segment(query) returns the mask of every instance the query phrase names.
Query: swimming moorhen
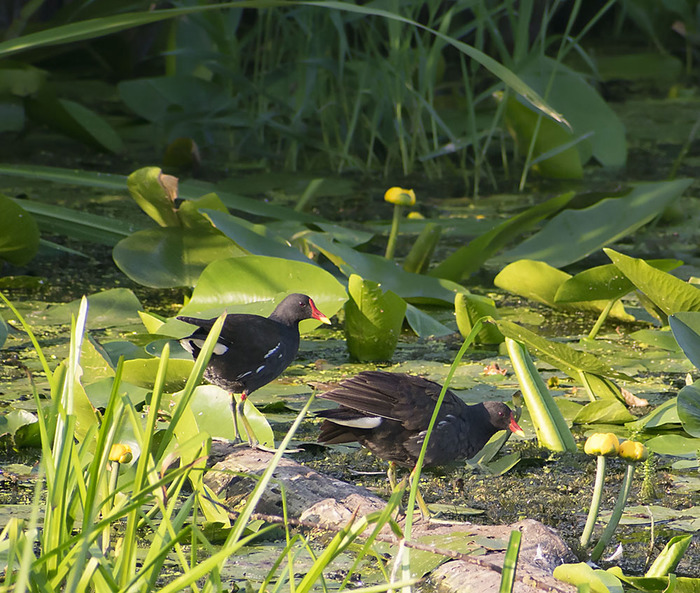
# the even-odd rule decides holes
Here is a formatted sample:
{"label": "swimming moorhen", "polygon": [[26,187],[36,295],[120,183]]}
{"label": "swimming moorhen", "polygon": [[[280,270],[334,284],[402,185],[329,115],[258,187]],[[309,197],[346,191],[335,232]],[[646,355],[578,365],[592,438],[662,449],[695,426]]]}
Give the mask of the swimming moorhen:
{"label": "swimming moorhen", "polygon": [[[331,444],[358,441],[380,458],[407,467],[413,467],[417,461],[434,408],[442,388],[439,384],[417,376],[379,371],[365,371],[343,382],[318,397],[339,403],[339,408],[318,412],[317,416],[325,418],[320,429],[319,442]],[[496,432],[507,429],[519,435],[524,435],[508,406],[500,402],[489,401],[469,406],[451,391],[447,390],[432,432],[424,460],[424,466],[440,466],[457,460],[471,458],[481,450]],[[389,479],[393,481],[391,468]]]}
{"label": "swimming moorhen", "polygon": [[[231,404],[234,417],[234,442],[240,442],[236,418],[242,420],[250,446],[257,447],[257,441],[244,414],[243,405],[249,394],[270,382],[281,374],[297,356],[300,340],[298,325],[300,321],[312,318],[330,325],[329,319],[317,309],[312,299],[307,295],[295,293],[289,295],[282,300],[269,317],[250,314],[229,314],[226,318],[204,375],[209,382],[228,391],[232,397]],[[202,319],[178,315],[179,320],[199,327],[194,333],[180,341],[183,347],[197,357],[216,319]],[[241,393],[241,400],[236,404],[234,393]]]}

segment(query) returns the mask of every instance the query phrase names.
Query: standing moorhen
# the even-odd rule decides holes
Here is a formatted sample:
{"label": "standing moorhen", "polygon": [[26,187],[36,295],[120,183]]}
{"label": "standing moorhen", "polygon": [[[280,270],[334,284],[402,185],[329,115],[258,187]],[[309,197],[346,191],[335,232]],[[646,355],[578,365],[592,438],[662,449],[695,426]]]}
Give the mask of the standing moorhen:
{"label": "standing moorhen", "polygon": [[[226,318],[204,375],[209,382],[228,391],[232,395],[231,405],[234,416],[234,442],[239,443],[240,439],[236,419],[240,418],[243,423],[250,446],[257,447],[257,441],[245,416],[243,408],[245,400],[249,394],[270,382],[282,373],[295,358],[299,348],[300,338],[298,325],[300,321],[312,318],[330,325],[329,319],[317,309],[312,299],[306,295],[295,293],[287,296],[275,309],[268,318],[251,314],[229,314]],[[216,319],[202,319],[178,315],[179,320],[200,327],[193,334],[181,340],[182,346],[197,358],[205,341]],[[241,400],[236,404],[234,393],[241,393]]]}
{"label": "standing moorhen", "polygon": [[[389,478],[394,488],[393,463],[412,468],[417,461],[442,386],[422,377],[379,371],[366,371],[343,381],[338,386],[318,396],[341,404],[338,408],[320,412],[316,415],[325,418],[320,430],[319,442],[331,444],[358,441],[378,457],[390,462]],[[489,401],[469,406],[451,391],[447,390],[431,435],[424,460],[424,466],[440,466],[457,460],[471,458],[481,450],[496,432],[507,429],[519,435],[524,435],[508,406],[500,402]],[[427,517],[427,510],[420,496],[421,509]]]}

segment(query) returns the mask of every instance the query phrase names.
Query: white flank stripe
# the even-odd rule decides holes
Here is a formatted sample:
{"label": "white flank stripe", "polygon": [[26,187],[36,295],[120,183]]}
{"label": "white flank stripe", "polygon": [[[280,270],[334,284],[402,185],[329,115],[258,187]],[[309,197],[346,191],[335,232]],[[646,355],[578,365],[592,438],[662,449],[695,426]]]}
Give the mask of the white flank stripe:
{"label": "white flank stripe", "polygon": [[352,420],[343,419],[329,418],[328,420],[338,425],[362,429],[370,429],[377,428],[381,424],[383,419],[380,417],[361,417],[363,418],[351,419]]}
{"label": "white flank stripe", "polygon": [[280,346],[280,343],[278,343],[278,344],[268,351],[264,356],[266,359],[274,354]]}

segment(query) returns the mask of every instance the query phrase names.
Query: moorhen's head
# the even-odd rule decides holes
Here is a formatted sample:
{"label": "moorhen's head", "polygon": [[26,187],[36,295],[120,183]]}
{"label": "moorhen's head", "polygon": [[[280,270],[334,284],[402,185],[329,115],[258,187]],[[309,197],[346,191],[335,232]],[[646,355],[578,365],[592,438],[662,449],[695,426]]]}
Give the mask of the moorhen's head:
{"label": "moorhen's head", "polygon": [[329,319],[320,311],[316,307],[312,299],[307,295],[296,293],[288,295],[275,309],[274,312],[270,315],[270,319],[277,321],[286,325],[293,325],[303,320],[312,318],[327,324],[331,323]]}
{"label": "moorhen's head", "polygon": [[510,408],[505,404],[500,402],[486,401],[484,405],[489,415],[489,420],[496,430],[508,430],[520,436],[524,436],[524,432],[517,423]]}

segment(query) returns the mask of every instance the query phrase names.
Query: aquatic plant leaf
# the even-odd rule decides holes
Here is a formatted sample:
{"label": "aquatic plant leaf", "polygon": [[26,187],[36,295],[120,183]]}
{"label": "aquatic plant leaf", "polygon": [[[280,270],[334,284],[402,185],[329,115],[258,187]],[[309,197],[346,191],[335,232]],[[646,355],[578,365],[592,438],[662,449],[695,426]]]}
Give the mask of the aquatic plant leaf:
{"label": "aquatic plant leaf", "polygon": [[684,437],[679,435],[671,434],[656,436],[644,442],[645,446],[651,451],[660,455],[669,455],[673,456],[695,458],[700,445],[700,439]]}
{"label": "aquatic plant leaf", "polygon": [[[189,405],[194,415],[198,429],[214,437],[229,439],[234,439],[233,424],[233,416],[231,408],[231,397],[229,393],[218,387],[211,385],[200,385],[195,390]],[[252,428],[255,435],[263,445],[274,447],[274,435],[269,423],[265,417],[247,397],[244,406],[244,413]],[[239,434],[245,438],[246,432],[239,417],[238,422]]]}
{"label": "aquatic plant leaf", "polygon": [[678,414],[676,398],[672,398],[658,406],[648,414],[637,420],[626,425],[633,431],[656,428],[669,424],[680,425],[681,421]]}
{"label": "aquatic plant leaf", "polygon": [[625,196],[603,199],[590,207],[577,210],[566,210],[551,218],[539,232],[524,241],[516,247],[497,257],[495,261],[510,262],[521,259],[538,260],[559,268],[577,261],[605,246],[630,234],[651,220],[677,199],[689,187],[692,180],[686,179],[679,180],[632,184],[632,190]]}
{"label": "aquatic plant leaf", "polygon": [[[250,313],[268,316],[285,295],[296,292],[308,294],[320,310],[330,318],[338,312],[347,299],[347,292],[340,282],[330,273],[315,264],[257,255],[246,256],[218,260],[208,265],[198,280],[190,300],[178,314],[205,317],[214,317],[225,310],[229,313]],[[317,327],[320,322],[306,319],[299,324],[302,331]],[[172,323],[183,324],[177,321],[167,323],[160,331],[168,334],[164,328],[170,328]]]}
{"label": "aquatic plant leaf", "polygon": [[227,212],[214,211],[205,209],[203,213],[210,221],[212,225],[242,248],[251,254],[282,258],[310,263],[309,258],[296,248],[291,246],[284,238],[268,230],[263,234],[254,231],[252,227],[259,227],[263,225],[255,225],[231,215]]}
{"label": "aquatic plant leaf", "polygon": [[463,291],[463,287],[451,281],[407,272],[394,262],[373,254],[362,253],[340,243],[332,241],[328,236],[320,233],[310,233],[304,236],[305,241],[319,250],[346,276],[356,274],[364,278],[381,283],[383,288],[390,290],[407,300],[426,302],[448,303],[452,305],[455,292]]}
{"label": "aquatic plant leaf", "polygon": [[657,306],[667,315],[687,311],[700,311],[700,289],[693,286],[672,275],[654,268],[643,260],[627,256],[610,249],[603,249],[613,262],[635,285],[641,291]]}
{"label": "aquatic plant leaf", "polygon": [[576,451],[576,443],[570,430],[559,409],[536,368],[525,346],[517,340],[511,338],[505,333],[506,337],[505,344],[521,388],[524,400],[535,430],[539,444],[554,451]]}
{"label": "aquatic plant leaf", "polygon": [[[563,179],[579,179],[584,175],[579,151],[576,146],[571,144],[575,137],[570,130],[548,118],[544,117],[534,109],[524,103],[517,97],[510,94],[506,97],[505,118],[506,126],[522,154],[527,154],[534,137],[533,157],[540,160],[531,168],[544,177]],[[503,95],[495,95],[497,99]]]}
{"label": "aquatic plant leaf", "polygon": [[575,349],[563,343],[550,341],[523,327],[512,322],[500,319],[493,321],[504,336],[514,339],[526,345],[542,360],[558,368],[573,378],[579,380],[581,372],[585,372],[626,381],[634,381],[631,377],[612,368],[603,363],[593,354]]}
{"label": "aquatic plant leaf", "polygon": [[113,249],[113,257],[116,264],[129,278],[142,285],[154,288],[168,288],[184,286],[193,286],[206,266],[215,260],[243,255],[247,253],[224,235],[212,228],[211,232],[205,234],[199,229],[190,229],[179,227],[162,227],[139,231],[120,241]]}
{"label": "aquatic plant leaf", "polygon": [[411,304],[407,302],[406,315],[406,319],[411,328],[418,336],[424,338],[431,337],[441,337],[455,333],[452,329],[436,320],[435,318]]}
{"label": "aquatic plant leaf", "polygon": [[591,592],[600,593],[623,593],[623,588],[622,584],[618,578],[609,572],[599,569],[594,569],[585,562],[571,564],[562,564],[556,567],[553,572],[553,576],[560,581],[571,584],[576,586],[589,584]]}
{"label": "aquatic plant leaf", "polygon": [[[635,285],[613,264],[608,264],[588,269],[571,277],[560,285],[554,297],[554,302],[575,302],[597,300],[610,300],[620,298],[635,289]],[[658,269],[668,272],[680,266],[683,262],[679,260],[665,259],[661,260],[647,260],[648,264]]]}
{"label": "aquatic plant leaf", "polygon": [[26,113],[29,118],[35,121],[43,123],[49,127],[101,151],[108,151],[114,153],[119,153],[123,151],[124,145],[119,135],[109,123],[97,113],[86,107],[74,101],[57,97],[51,90],[43,89],[37,94],[25,100]]}
{"label": "aquatic plant leaf", "polygon": [[[463,338],[467,337],[476,323],[483,317],[489,317],[496,318],[498,315],[494,301],[487,297],[480,295],[468,294],[463,292],[455,294],[455,315],[459,331]],[[480,343],[489,344],[498,344],[503,342],[504,338],[500,331],[493,324],[484,324],[482,329],[477,335],[475,341]]]}
{"label": "aquatic plant leaf", "polygon": [[[88,328],[93,330],[114,327],[122,327],[132,324],[138,324],[140,320],[139,313],[142,309],[140,301],[130,289],[122,288],[114,288],[87,296],[90,312],[87,322]],[[81,299],[77,299],[68,303],[52,306],[42,313],[38,313],[32,317],[39,322],[52,325],[69,323],[72,315],[77,315],[80,305]]]}
{"label": "aquatic plant leaf", "polygon": [[543,203],[532,207],[512,217],[458,249],[439,264],[427,272],[429,276],[443,278],[457,282],[466,278],[479,269],[481,265],[512,240],[530,228],[538,222],[560,210],[574,197],[575,192],[569,192],[552,198]]}
{"label": "aquatic plant leaf", "polygon": [[574,423],[579,424],[590,424],[599,422],[613,424],[624,424],[633,421],[635,418],[620,400],[607,398],[609,399],[602,399],[588,403],[580,410],[574,419]]}
{"label": "aquatic plant leaf", "polygon": [[414,242],[409,252],[406,256],[403,263],[403,267],[406,271],[414,273],[422,274],[427,271],[435,249],[439,241],[442,232],[442,228],[439,224],[432,222],[427,222]]}
{"label": "aquatic plant leaf", "polygon": [[132,197],[143,211],[162,227],[178,227],[180,223],[176,211],[175,201],[178,197],[177,178],[163,174],[159,167],[143,167],[130,174],[127,179],[127,187]]}
{"label": "aquatic plant leaf", "polygon": [[38,420],[34,414],[26,410],[20,409],[11,409],[9,411],[0,415],[0,434],[7,434],[14,435],[19,428],[31,424],[36,423]]}
{"label": "aquatic plant leaf", "polygon": [[364,361],[390,360],[397,345],[406,311],[406,302],[390,290],[383,290],[380,284],[354,274],[349,277],[348,290],[349,298],[345,304],[345,322],[344,327],[348,351],[354,360]]}
{"label": "aquatic plant leaf", "polygon": [[3,318],[1,316],[0,318],[0,349],[3,346],[9,334],[9,330],[7,325]]}
{"label": "aquatic plant leaf", "polygon": [[696,311],[688,312],[680,312],[669,316],[669,325],[678,344],[681,348],[688,359],[693,363],[696,368],[700,369],[700,312]]}
{"label": "aquatic plant leaf", "polygon": [[671,328],[666,328],[666,330],[662,329],[658,330],[646,329],[639,330],[630,334],[631,338],[639,342],[652,346],[673,352],[681,352],[681,350],[676,339],[671,331],[666,331]]}
{"label": "aquatic plant leaf", "polygon": [[[608,305],[609,300],[591,301],[560,302],[555,299],[560,287],[573,276],[556,268],[544,262],[525,259],[513,262],[504,267],[494,280],[495,285],[510,292],[547,305],[553,308],[569,311],[577,311],[586,310],[600,312]],[[635,319],[626,312],[622,303],[616,302],[610,312],[610,316],[622,320],[631,321]]]}
{"label": "aquatic plant leaf", "polygon": [[645,574],[645,577],[662,577],[667,576],[675,571],[692,540],[692,534],[686,534],[672,537],[654,561]]}
{"label": "aquatic plant leaf", "polygon": [[[136,359],[126,360],[123,367],[122,380],[140,387],[147,388],[152,388],[154,383],[160,362],[158,358],[149,358],[147,359]],[[183,388],[187,378],[190,374],[194,365],[193,360],[179,359],[171,359],[168,363],[167,373],[165,381],[165,390],[169,392],[175,392]]]}
{"label": "aquatic plant leaf", "polygon": [[689,434],[700,439],[700,381],[697,381],[691,385],[684,386],[679,392],[677,398],[678,415],[685,431]]}
{"label": "aquatic plant leaf", "polygon": [[0,261],[6,261],[14,265],[19,266],[26,264],[34,258],[38,251],[39,245],[39,229],[34,217],[15,201],[4,195],[0,194]]}
{"label": "aquatic plant leaf", "polygon": [[625,127],[615,112],[581,74],[571,69],[560,61],[544,55],[523,61],[523,68],[517,72],[526,83],[542,94],[546,94],[548,103],[563,114],[571,126],[574,136],[581,136],[594,132],[576,147],[584,164],[591,155],[604,167],[621,167],[625,165],[627,156],[627,144],[625,136]]}

